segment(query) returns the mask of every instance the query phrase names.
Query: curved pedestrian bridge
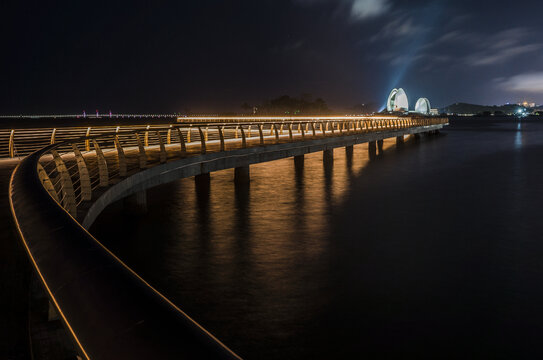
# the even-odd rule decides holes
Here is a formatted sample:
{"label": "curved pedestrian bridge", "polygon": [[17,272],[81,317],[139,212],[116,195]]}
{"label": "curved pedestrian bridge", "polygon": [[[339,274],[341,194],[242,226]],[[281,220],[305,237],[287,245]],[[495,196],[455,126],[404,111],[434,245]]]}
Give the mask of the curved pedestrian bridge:
{"label": "curved pedestrian bridge", "polygon": [[[54,141],[25,157],[13,173],[10,184],[10,205],[19,235],[40,280],[83,358],[109,359],[128,358],[134,359],[191,357],[206,358],[238,358],[234,353],[148,284],[105,247],[87,231],[102,210],[115,201],[131,196],[144,203],[146,189],[184,177],[196,176],[197,181],[208,181],[210,172],[234,168],[236,182],[250,181],[250,165],[294,156],[296,165],[302,163],[304,154],[322,151],[324,166],[332,165],[334,148],[346,147],[348,151],[356,144],[368,143],[370,157],[374,156],[385,138],[396,138],[399,145],[406,135],[432,134],[449,124],[447,118],[421,117],[330,117],[325,118],[271,119],[240,119],[224,122],[219,119],[207,119],[201,122],[173,124],[163,126],[120,129],[95,135],[86,134],[59,142]],[[14,152],[17,147],[14,138],[10,140],[10,149]]]}

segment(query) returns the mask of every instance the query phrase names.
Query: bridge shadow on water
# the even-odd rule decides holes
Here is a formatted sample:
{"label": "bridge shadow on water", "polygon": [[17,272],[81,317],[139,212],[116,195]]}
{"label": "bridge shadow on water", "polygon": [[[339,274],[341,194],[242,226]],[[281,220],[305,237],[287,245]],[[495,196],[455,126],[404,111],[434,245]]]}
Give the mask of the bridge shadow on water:
{"label": "bridge shadow on water", "polygon": [[194,179],[185,179],[149,190],[148,214],[133,213],[117,205],[103,213],[91,231],[134,269],[241,356],[248,358],[323,358],[332,357],[399,358],[411,355],[421,358],[498,357],[525,357],[538,354],[538,336],[542,331],[543,311],[539,310],[543,292],[538,285],[543,279],[543,267],[539,266],[543,246],[538,242],[543,230],[538,211],[543,195],[537,180],[543,175],[543,140],[538,139],[543,127],[538,124],[499,123],[494,126],[505,131],[448,130],[441,136],[409,141],[400,149],[390,140],[386,140],[381,154],[370,161],[366,145],[355,146],[352,154],[336,148],[332,166],[323,166],[322,152],[306,156],[302,167],[288,159],[251,166],[251,184],[235,187],[231,170],[213,173],[207,186],[195,185]]}

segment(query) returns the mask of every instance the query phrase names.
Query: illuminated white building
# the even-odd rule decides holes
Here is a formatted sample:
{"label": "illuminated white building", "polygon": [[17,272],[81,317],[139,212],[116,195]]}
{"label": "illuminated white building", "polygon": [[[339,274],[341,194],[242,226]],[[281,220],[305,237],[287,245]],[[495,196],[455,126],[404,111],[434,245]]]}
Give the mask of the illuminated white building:
{"label": "illuminated white building", "polygon": [[390,94],[388,98],[387,105],[387,111],[392,112],[407,112],[409,108],[408,99],[405,91],[401,88],[398,89],[393,89]]}
{"label": "illuminated white building", "polygon": [[426,98],[419,98],[415,106],[415,112],[418,113],[426,115],[429,115],[431,111],[431,108],[429,100]]}

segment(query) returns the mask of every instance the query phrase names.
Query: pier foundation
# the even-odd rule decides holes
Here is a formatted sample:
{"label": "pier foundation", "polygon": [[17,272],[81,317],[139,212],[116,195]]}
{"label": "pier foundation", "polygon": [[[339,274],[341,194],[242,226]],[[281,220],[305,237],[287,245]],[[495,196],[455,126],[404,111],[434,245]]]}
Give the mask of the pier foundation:
{"label": "pier foundation", "polygon": [[333,149],[323,150],[323,158],[324,166],[327,167],[331,167],[333,164]]}
{"label": "pier foundation", "polygon": [[399,147],[403,146],[405,142],[404,141],[404,136],[399,136],[397,137],[396,138],[396,143],[397,147]]}
{"label": "pier foundation", "polygon": [[210,174],[208,173],[203,173],[205,174],[196,175],[195,178],[195,184],[197,192],[202,190],[206,190],[209,189],[210,185]]}
{"label": "pier foundation", "polygon": [[375,141],[371,141],[369,142],[368,143],[368,151],[370,160],[374,159],[376,157],[377,153],[377,145]]}
{"label": "pier foundation", "polygon": [[346,146],[345,148],[346,154],[346,156],[349,160],[349,158],[352,159],[354,151],[354,146],[352,145],[348,146]]}
{"label": "pier foundation", "polygon": [[147,204],[147,190],[143,190],[136,193],[125,198],[124,203],[124,207],[130,210],[130,211],[134,211],[138,213],[147,213],[148,209]]}
{"label": "pier foundation", "polygon": [[249,183],[250,181],[250,168],[248,164],[247,166],[237,167],[234,170],[234,181],[236,185],[245,185]]}
{"label": "pier foundation", "polygon": [[345,147],[346,155],[346,164],[348,169],[351,169],[352,167],[353,158],[354,150],[354,146],[352,145]]}
{"label": "pier foundation", "polygon": [[304,155],[297,155],[299,156],[294,156],[294,160],[295,168],[296,170],[300,170],[303,169],[304,165]]}
{"label": "pier foundation", "polygon": [[382,139],[377,141],[378,154],[381,155],[383,154],[383,148],[384,140]]}

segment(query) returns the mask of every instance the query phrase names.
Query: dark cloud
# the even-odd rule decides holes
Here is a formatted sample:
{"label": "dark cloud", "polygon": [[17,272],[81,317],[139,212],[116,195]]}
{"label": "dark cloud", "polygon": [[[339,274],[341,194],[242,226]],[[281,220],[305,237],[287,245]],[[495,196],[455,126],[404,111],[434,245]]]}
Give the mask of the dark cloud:
{"label": "dark cloud", "polygon": [[502,1],[430,0],[292,0],[173,2],[152,2],[135,0],[130,2],[43,2],[33,6],[23,2],[1,2],[0,10],[4,16],[0,33],[4,53],[1,59],[0,109],[2,113],[92,111],[97,108],[103,111],[182,111],[187,108],[195,111],[238,110],[243,102],[255,103],[280,94],[298,95],[306,92],[326,99],[334,109],[345,109],[359,102],[382,101],[392,86],[404,86],[411,98],[427,96],[433,104],[444,105],[457,101],[488,103],[515,101],[522,95],[543,103],[543,96],[537,86],[543,67],[542,40],[543,24],[538,20],[543,8],[540,2],[522,0],[513,3]]}

